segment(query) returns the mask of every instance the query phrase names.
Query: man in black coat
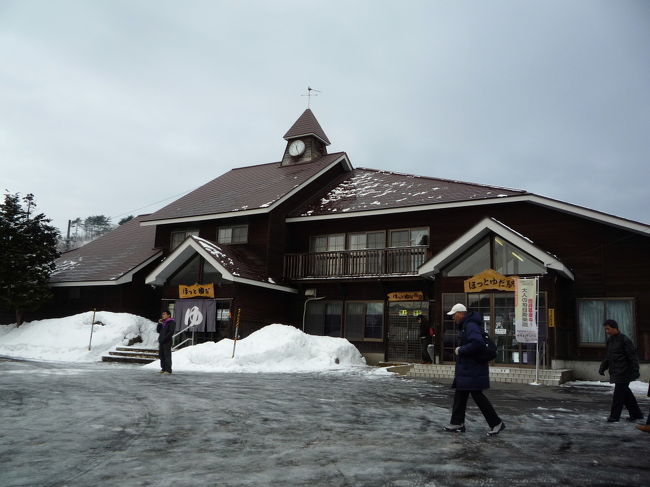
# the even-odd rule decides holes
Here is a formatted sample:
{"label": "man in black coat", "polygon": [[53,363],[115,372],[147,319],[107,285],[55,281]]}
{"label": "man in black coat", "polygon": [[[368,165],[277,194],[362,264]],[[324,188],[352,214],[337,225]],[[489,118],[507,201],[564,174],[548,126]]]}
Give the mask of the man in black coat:
{"label": "man in black coat", "polygon": [[455,376],[452,386],[455,390],[451,421],[449,425],[444,427],[444,431],[460,433],[465,431],[465,412],[468,399],[470,394],[484,416],[490,428],[487,435],[492,436],[499,434],[506,426],[499,417],[487,397],[483,394],[483,390],[489,388],[489,367],[487,362],[479,361],[477,357],[485,347],[485,341],[483,335],[483,320],[480,314],[475,312],[468,312],[464,304],[458,303],[453,306],[447,315],[453,315],[454,323],[461,328],[460,339],[460,346],[455,349],[456,358]]}
{"label": "man in black coat", "polygon": [[176,324],[168,311],[163,311],[157,326],[157,331],[159,334],[158,340],[159,344],[159,355],[161,367],[161,373],[170,374],[172,373],[172,338],[174,334]]}
{"label": "man in black coat", "polygon": [[433,344],[433,340],[435,335],[434,329],[428,324],[427,320],[424,315],[421,314],[417,316],[417,321],[419,324],[421,347],[421,356],[423,364],[431,364],[434,358],[430,356],[428,350],[428,346]]}
{"label": "man in black coat", "polygon": [[606,422],[618,422],[624,405],[629,413],[628,421],[636,421],[644,417],[632,392],[629,387],[630,382],[640,377],[639,368],[639,362],[635,347],[632,341],[619,331],[618,323],[614,320],[609,319],[603,324],[607,335],[606,350],[606,355],[599,368],[599,374],[603,376],[605,371],[609,369],[610,380],[615,386],[610,415]]}

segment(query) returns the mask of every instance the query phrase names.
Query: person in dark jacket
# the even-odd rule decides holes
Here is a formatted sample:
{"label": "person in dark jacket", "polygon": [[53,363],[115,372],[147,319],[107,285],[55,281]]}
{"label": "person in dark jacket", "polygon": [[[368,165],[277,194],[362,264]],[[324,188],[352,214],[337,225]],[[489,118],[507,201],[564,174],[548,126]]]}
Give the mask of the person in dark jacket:
{"label": "person in dark jacket", "polygon": [[447,314],[453,316],[454,323],[460,327],[460,346],[455,349],[456,358],[455,377],[452,386],[455,390],[454,399],[450,424],[443,429],[448,432],[465,432],[465,415],[468,398],[470,394],[484,416],[490,428],[487,435],[492,436],[499,434],[505,427],[505,423],[500,419],[489,400],[482,391],[489,388],[489,363],[476,360],[476,356],[485,346],[483,335],[483,321],[481,315],[475,312],[468,312],[463,304],[458,303],[454,305]]}
{"label": "person in dark jacket", "polygon": [[[650,433],[650,412],[647,417],[647,420],[645,425],[637,425],[636,427],[642,431]],[[647,395],[649,398],[650,396],[650,383],[649,385]]]}
{"label": "person in dark jacket", "polygon": [[159,334],[158,340],[159,344],[159,355],[161,367],[161,373],[168,374],[172,374],[172,339],[175,329],[176,324],[168,311],[163,311],[157,326],[157,331]]}
{"label": "person in dark jacket", "polygon": [[604,375],[605,371],[609,369],[610,382],[615,384],[610,414],[606,422],[618,422],[624,405],[629,413],[628,421],[636,421],[644,417],[632,392],[629,387],[630,382],[640,377],[639,368],[639,362],[635,347],[632,341],[619,331],[618,323],[614,320],[609,319],[604,322],[605,331],[607,335],[606,350],[606,355],[599,368],[599,374]]}
{"label": "person in dark jacket", "polygon": [[424,315],[421,314],[416,317],[418,323],[419,323],[421,347],[421,356],[423,364],[431,364],[434,358],[430,356],[428,352],[428,346],[433,344],[433,340],[435,335],[434,329],[429,325],[427,320]]}

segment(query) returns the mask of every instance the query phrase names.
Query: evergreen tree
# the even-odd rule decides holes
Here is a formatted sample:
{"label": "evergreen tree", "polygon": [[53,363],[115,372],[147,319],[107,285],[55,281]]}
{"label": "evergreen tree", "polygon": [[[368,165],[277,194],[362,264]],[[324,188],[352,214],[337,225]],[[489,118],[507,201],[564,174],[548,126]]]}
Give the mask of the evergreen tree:
{"label": "evergreen tree", "polygon": [[17,326],[22,325],[24,312],[37,309],[51,298],[51,293],[48,287],[49,278],[55,267],[54,261],[60,254],[57,248],[59,232],[42,213],[34,214],[36,205],[33,194],[29,194],[21,199],[19,194],[5,194],[4,203],[0,205],[0,304],[3,308],[15,310]]}
{"label": "evergreen tree", "polygon": [[96,215],[87,217],[84,221],[84,227],[85,233],[87,238],[94,239],[106,233],[112,229],[111,218],[104,215]]}
{"label": "evergreen tree", "polygon": [[128,222],[132,220],[134,217],[133,215],[129,215],[129,216],[123,218],[119,220],[118,225],[123,225],[123,224]]}

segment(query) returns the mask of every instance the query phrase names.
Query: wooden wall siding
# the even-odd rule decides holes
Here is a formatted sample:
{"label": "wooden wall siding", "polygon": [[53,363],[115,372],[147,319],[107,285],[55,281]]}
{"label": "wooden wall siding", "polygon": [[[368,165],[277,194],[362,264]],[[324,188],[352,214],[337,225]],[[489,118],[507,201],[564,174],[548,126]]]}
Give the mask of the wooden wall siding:
{"label": "wooden wall siding", "polygon": [[275,323],[298,326],[299,324],[290,320],[295,295],[247,285],[235,284],[230,287],[232,294],[228,297],[233,297],[233,314],[237,309],[241,309],[240,324],[240,336],[245,337],[267,325]]}
{"label": "wooden wall siding", "polygon": [[[288,324],[298,326],[299,322],[295,320],[294,309],[296,296],[295,294],[276,291],[265,288],[236,283],[226,283],[215,286],[215,299],[232,299],[233,324],[234,323],[236,310],[241,308],[240,329],[240,336],[244,337],[257,330],[267,325],[274,323]],[[167,299],[179,299],[177,286],[165,286],[162,291],[163,297]]]}
{"label": "wooden wall siding", "polygon": [[[289,225],[290,252],[304,252],[308,250],[310,236],[332,233],[344,233],[426,226],[430,228],[430,254],[435,255],[485,217],[492,217],[529,238],[540,248],[553,254],[575,274],[575,282],[562,283],[555,298],[558,327],[555,331],[554,347],[558,358],[600,360],[601,351],[591,348],[579,348],[576,318],[576,298],[630,297],[636,300],[637,341],[642,358],[650,359],[650,351],[644,343],[650,341],[650,243],[648,237],[547,208],[526,203],[502,204],[497,205],[417,212],[402,214],[295,223]],[[454,287],[453,280],[446,279],[446,287]],[[446,290],[440,292],[457,292],[463,287]],[[560,283],[564,278],[558,277]]]}
{"label": "wooden wall siding", "polygon": [[217,230],[219,226],[248,224],[249,228],[247,248],[266,260],[264,267],[267,273],[279,281],[281,280],[284,254],[288,243],[285,219],[288,212],[300,204],[344,173],[344,169],[340,165],[326,174],[319,177],[300,191],[293,195],[275,209],[266,214],[232,217],[232,218],[201,221],[190,224],[185,223],[161,225],[157,226],[155,244],[156,248],[162,248],[166,256],[169,252],[169,247],[172,232],[190,228],[199,228],[199,236],[216,243],[217,237]]}
{"label": "wooden wall siding", "polygon": [[[305,298],[303,289],[310,288],[316,288],[318,297],[323,297],[327,300],[337,300],[348,301],[361,300],[365,301],[374,300],[387,302],[387,294],[393,292],[405,292],[418,291],[423,292],[425,301],[430,301],[434,295],[433,288],[433,281],[424,280],[419,278],[412,279],[394,280],[389,281],[380,279],[370,280],[324,281],[303,282],[301,292],[297,298],[298,305],[296,309],[299,313],[298,323],[302,324],[302,315]],[[357,347],[361,353],[386,353],[387,343],[387,328],[388,310],[385,308],[384,323],[384,340],[380,342],[372,341],[350,341]]]}
{"label": "wooden wall siding", "polygon": [[[51,288],[54,296],[53,300],[39,310],[26,314],[26,322],[37,319],[56,318],[68,316],[89,311],[95,308],[99,311],[109,311],[119,313],[129,313],[157,320],[159,316],[160,301],[161,295],[160,290],[144,284],[145,277],[158,264],[155,262],[137,272],[133,277],[133,282],[115,286],[98,286],[58,287]],[[71,293],[78,291],[78,298],[71,298]]]}

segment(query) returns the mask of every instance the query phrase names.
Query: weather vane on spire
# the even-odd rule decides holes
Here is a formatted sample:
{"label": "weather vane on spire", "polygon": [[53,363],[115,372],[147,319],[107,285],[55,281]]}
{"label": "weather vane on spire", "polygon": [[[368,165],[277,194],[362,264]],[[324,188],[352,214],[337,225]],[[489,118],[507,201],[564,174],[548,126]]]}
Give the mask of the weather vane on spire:
{"label": "weather vane on spire", "polygon": [[318,90],[314,89],[309,86],[308,85],[307,90],[308,90],[306,94],[302,94],[301,96],[307,96],[308,98],[308,108],[310,108],[310,101],[312,96],[318,96],[318,93],[322,93]]}

